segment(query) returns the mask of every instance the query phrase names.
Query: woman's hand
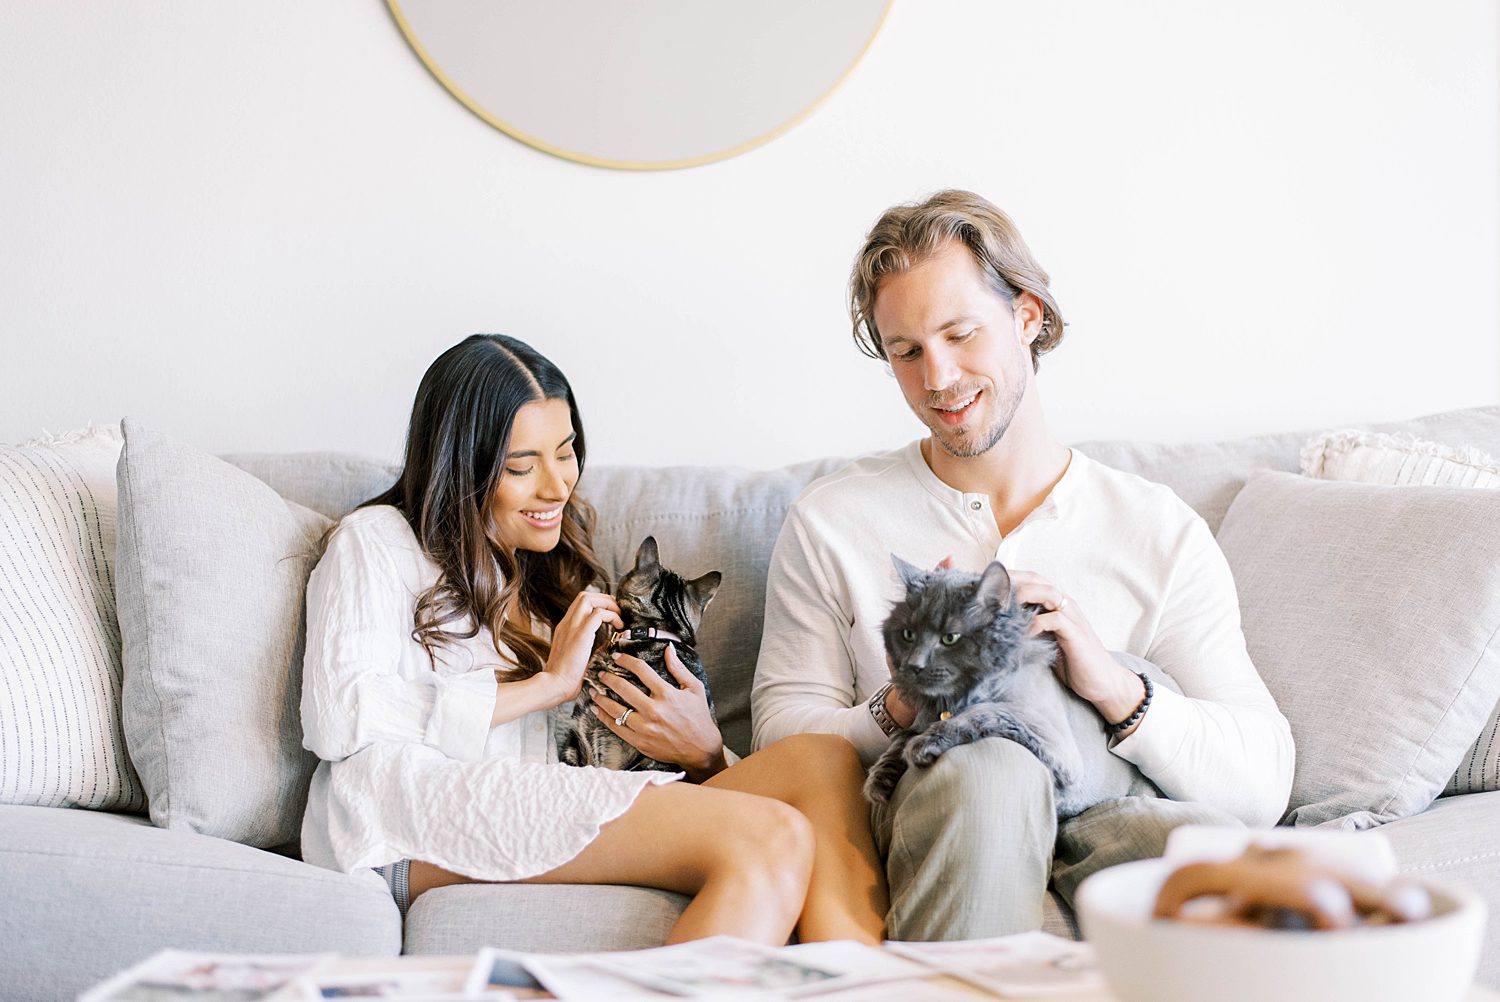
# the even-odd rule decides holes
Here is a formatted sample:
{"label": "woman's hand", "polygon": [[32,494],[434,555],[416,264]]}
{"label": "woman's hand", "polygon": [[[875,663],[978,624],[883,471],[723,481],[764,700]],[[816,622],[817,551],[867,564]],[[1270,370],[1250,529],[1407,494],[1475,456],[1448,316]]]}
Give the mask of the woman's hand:
{"label": "woman's hand", "polygon": [[[722,736],[709,709],[704,686],[680,661],[673,645],[667,645],[665,664],[680,688],[669,684],[641,659],[625,654],[614,654],[614,663],[634,674],[649,691],[643,692],[629,681],[609,673],[600,673],[600,680],[612,692],[612,697],[593,692],[595,714],[614,733],[648,757],[682,766],[692,782],[701,782],[725,768]],[[628,707],[633,710],[623,727],[615,723]]]}
{"label": "woman's hand", "polygon": [[552,696],[556,697],[547,707],[555,706],[576,698],[580,690],[585,669],[593,651],[596,635],[601,625],[607,623],[618,629],[624,629],[618,606],[611,596],[595,592],[581,592],[575,599],[553,631],[549,656],[542,673],[552,686]]}
{"label": "woman's hand", "polygon": [[[1014,601],[1039,605],[1044,608],[1031,623],[1030,634],[1053,633],[1063,653],[1053,668],[1064,685],[1095,706],[1107,723],[1113,724],[1129,717],[1144,698],[1144,685],[1134,672],[1120,664],[1103,645],[1081,609],[1056,586],[1035,573],[1017,570],[1010,573]],[[1119,736],[1128,736],[1139,723]]]}

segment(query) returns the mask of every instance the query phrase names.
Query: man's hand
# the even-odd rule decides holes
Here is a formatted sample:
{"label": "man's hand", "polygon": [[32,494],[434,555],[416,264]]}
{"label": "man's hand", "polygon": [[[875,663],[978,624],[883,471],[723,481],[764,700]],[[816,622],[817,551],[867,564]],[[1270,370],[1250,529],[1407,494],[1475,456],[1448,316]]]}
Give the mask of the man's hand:
{"label": "man's hand", "polygon": [[[701,782],[725,768],[723,738],[710,713],[703,684],[682,664],[673,646],[668,644],[664,661],[679,686],[669,684],[641,659],[621,653],[614,654],[613,661],[636,676],[649,692],[643,692],[631,682],[603,671],[598,676],[614,698],[593,692],[593,712],[610,730],[648,757],[681,766],[693,782]],[[614,722],[627,707],[634,709],[623,728]]]}
{"label": "man's hand", "polygon": [[[1095,706],[1107,723],[1114,724],[1129,718],[1145,696],[1144,685],[1136,674],[1119,663],[1102,644],[1081,609],[1056,586],[1032,571],[1011,570],[1012,596],[1016,602],[1034,604],[1044,607],[1031,624],[1030,635],[1052,632],[1063,652],[1053,668],[1064,685]],[[1119,736],[1126,736],[1134,731],[1133,727]]]}

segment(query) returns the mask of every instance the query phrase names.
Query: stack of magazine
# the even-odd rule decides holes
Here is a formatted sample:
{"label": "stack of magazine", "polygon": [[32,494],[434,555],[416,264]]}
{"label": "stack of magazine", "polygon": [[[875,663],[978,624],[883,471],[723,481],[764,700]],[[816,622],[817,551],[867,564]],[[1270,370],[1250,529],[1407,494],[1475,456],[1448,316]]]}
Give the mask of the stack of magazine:
{"label": "stack of magazine", "polygon": [[348,958],[335,955],[238,955],[163,951],[83,995],[80,1002],[270,1002],[354,998],[383,998],[433,1002],[551,998],[569,1000],[634,999],[755,1000],[802,999],[885,1002],[934,1002],[992,997],[1012,999],[1108,999],[1088,945],[1038,932],[993,939],[950,943],[887,943],[883,949],[850,942],[817,943],[773,948],[726,936],[641,951],[585,954],[546,954],[484,949],[474,958]]}

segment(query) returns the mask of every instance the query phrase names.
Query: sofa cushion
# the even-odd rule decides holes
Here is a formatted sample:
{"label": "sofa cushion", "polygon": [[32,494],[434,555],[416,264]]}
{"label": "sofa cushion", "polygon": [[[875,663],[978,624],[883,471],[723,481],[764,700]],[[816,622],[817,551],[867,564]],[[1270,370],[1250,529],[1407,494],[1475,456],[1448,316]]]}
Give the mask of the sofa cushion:
{"label": "sofa cushion", "polygon": [[1490,841],[1492,833],[1500,829],[1500,791],[1442,798],[1421,814],[1395,821],[1379,829],[1393,848],[1401,872],[1425,878],[1435,878],[1462,883],[1479,894],[1486,903],[1492,920],[1475,981],[1481,984],[1500,987],[1500,945],[1494,940],[1497,928],[1494,916],[1500,915],[1500,847]]}
{"label": "sofa cushion", "polygon": [[115,592],[116,506],[114,469],[122,441],[114,428],[94,428],[17,447],[0,447],[0,768],[0,803],[79,807],[140,812],[146,808],[143,788],[127,757],[119,715],[121,668]]}
{"label": "sofa cushion", "polygon": [[1322,481],[1274,472],[1252,480],[1232,504],[1218,537],[1236,579],[1248,652],[1290,723],[1298,752],[1288,822],[1363,828],[1420,812],[1441,792],[1500,693],[1500,493],[1439,487],[1391,487]]}
{"label": "sofa cushion", "polygon": [[[1443,485],[1487,489],[1500,489],[1500,461],[1474,446],[1447,445],[1410,436],[1336,430],[1311,438],[1302,449],[1302,473],[1321,479],[1401,486],[1422,485]],[[1500,789],[1500,705],[1496,707],[1444,790],[1447,795]]]}
{"label": "sofa cushion", "polygon": [[0,918],[0,995],[12,1002],[67,999],[162,948],[241,952],[333,952],[392,955],[401,950],[400,916],[383,881],[370,870],[348,876],[224,840],[153,827],[143,819],[101,812],[32,807],[0,807],[0,885],[5,892]]}
{"label": "sofa cushion", "polygon": [[305,586],[329,520],[278,495],[261,481],[215,458],[127,420],[118,476],[120,501],[119,608],[125,667],[122,714],[128,750],[147,791],[152,821],[165,828],[183,828],[255,846],[277,846],[296,839],[315,758],[302,748],[299,709]]}
{"label": "sofa cushion", "polygon": [[[421,895],[412,905],[405,922],[405,953],[447,955],[473,953],[486,945],[514,950],[564,953],[638,949],[662,945],[689,898],[672,892],[631,886],[587,885],[467,884],[436,888]],[[1078,938],[1071,921],[1053,893],[1044,902],[1044,930],[1065,937]]]}

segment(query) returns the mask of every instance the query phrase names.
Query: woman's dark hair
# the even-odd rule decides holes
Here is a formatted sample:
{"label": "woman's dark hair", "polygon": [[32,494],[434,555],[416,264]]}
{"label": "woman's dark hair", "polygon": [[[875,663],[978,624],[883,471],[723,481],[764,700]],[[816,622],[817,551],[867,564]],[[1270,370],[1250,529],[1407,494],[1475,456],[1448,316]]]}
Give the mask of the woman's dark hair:
{"label": "woman's dark hair", "polygon": [[440,569],[438,581],[417,599],[412,635],[435,661],[436,649],[453,640],[474,638],[483,625],[515,655],[516,668],[499,674],[506,681],[527,678],[543,670],[550,646],[527,626],[534,616],[555,628],[578,592],[607,578],[591,544],[596,512],[574,492],[564,507],[560,544],[550,552],[514,551],[501,543],[489,515],[489,504],[501,476],[515,417],[524,404],[546,400],[565,399],[570,410],[580,477],[587,457],[584,430],[570,383],[553,363],[522,341],[507,336],[474,334],[443,353],[429,367],[417,389],[407,436],[403,469],[392,488],[358,506],[393,505],[403,513],[424,550]]}

